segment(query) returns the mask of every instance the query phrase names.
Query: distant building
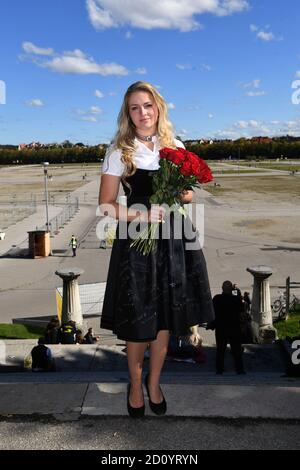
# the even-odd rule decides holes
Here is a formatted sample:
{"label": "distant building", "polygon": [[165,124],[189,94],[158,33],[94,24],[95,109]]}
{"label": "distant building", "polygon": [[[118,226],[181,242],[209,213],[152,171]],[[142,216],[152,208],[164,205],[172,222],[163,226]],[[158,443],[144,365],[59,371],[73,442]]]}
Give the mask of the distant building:
{"label": "distant building", "polygon": [[44,144],[42,144],[39,142],[34,142],[34,141],[28,144],[23,144],[25,143],[19,144],[18,148],[19,152],[21,150],[28,149],[32,149],[43,148],[44,146]]}
{"label": "distant building", "polygon": [[98,144],[98,146],[97,146],[99,150],[106,150],[108,146],[108,144]]}
{"label": "distant building", "polygon": [[273,139],[268,137],[264,137],[258,136],[259,137],[255,137],[251,138],[251,142],[264,143],[269,143],[273,141]]}

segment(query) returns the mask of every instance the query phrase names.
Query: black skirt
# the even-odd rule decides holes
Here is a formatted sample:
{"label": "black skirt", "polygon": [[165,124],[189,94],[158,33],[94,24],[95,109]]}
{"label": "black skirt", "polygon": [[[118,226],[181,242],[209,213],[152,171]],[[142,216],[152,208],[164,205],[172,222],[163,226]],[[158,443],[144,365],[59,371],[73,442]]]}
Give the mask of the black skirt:
{"label": "black skirt", "polygon": [[[167,330],[176,335],[186,335],[189,331],[189,327],[209,322],[214,319],[214,313],[207,271],[205,259],[194,228],[189,217],[177,216],[181,218],[182,230],[182,237],[179,239],[174,236],[174,214],[169,221],[170,236],[165,240],[161,233],[155,244],[155,248],[147,257],[141,254],[133,247],[129,247],[133,239],[120,239],[120,222],[117,229],[117,235],[113,244],[101,319],[101,328],[111,330],[121,340],[136,342],[146,342],[155,340],[159,331]],[[192,244],[193,249],[187,249],[187,244]]]}

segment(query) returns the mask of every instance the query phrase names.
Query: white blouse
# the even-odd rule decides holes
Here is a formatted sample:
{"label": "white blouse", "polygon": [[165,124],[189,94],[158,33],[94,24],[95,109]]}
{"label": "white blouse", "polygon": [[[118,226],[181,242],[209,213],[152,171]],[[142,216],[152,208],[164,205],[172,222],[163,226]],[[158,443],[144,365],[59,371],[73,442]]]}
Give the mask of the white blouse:
{"label": "white blouse", "polygon": [[[159,142],[157,136],[154,136],[152,140],[154,147],[153,151],[147,147],[144,143],[139,141],[136,137],[134,141],[137,149],[135,153],[133,158],[137,168],[141,169],[150,170],[159,170]],[[124,164],[121,160],[121,150],[117,149],[113,149],[111,145],[107,150],[102,167],[102,174],[107,174],[115,176],[121,176],[124,171]],[[177,139],[175,139],[176,146],[181,148],[185,148],[183,143]]]}

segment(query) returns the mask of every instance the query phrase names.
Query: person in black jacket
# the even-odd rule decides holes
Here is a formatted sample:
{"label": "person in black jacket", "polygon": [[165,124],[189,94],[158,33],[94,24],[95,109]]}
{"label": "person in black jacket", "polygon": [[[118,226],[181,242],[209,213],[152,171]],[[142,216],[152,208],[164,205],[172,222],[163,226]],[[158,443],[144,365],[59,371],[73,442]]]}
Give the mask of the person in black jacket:
{"label": "person in black jacket", "polygon": [[100,338],[99,336],[94,336],[93,332],[93,328],[91,326],[88,330],[88,331],[84,337],[86,345],[87,344],[93,344],[97,343]]}
{"label": "person in black jacket", "polygon": [[51,350],[46,345],[45,347],[45,342],[44,338],[39,338],[38,345],[33,348],[31,352],[32,360],[32,372],[42,372],[51,371],[55,370],[54,359],[53,361]]}
{"label": "person in black jacket", "polygon": [[215,313],[215,320],[212,326],[215,331],[217,349],[216,364],[216,370],[217,374],[222,374],[224,370],[224,360],[226,348],[228,343],[230,344],[235,363],[235,369],[238,374],[245,374],[242,356],[241,331],[241,316],[244,310],[244,306],[242,300],[239,296],[232,295],[233,286],[231,281],[224,281],[222,287],[222,294],[214,295],[213,302]]}

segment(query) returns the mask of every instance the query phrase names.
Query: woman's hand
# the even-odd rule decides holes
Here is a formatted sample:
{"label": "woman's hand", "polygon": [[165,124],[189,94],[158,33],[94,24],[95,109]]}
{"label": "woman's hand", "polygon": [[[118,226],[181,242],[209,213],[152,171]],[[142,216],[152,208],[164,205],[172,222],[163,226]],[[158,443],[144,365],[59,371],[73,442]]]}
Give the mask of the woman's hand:
{"label": "woman's hand", "polygon": [[180,194],[180,199],[183,204],[187,204],[192,202],[193,196],[193,191],[191,190],[183,190]]}
{"label": "woman's hand", "polygon": [[139,219],[141,222],[158,223],[162,223],[163,221],[166,210],[163,206],[160,206],[156,204],[152,204],[154,205],[151,205],[151,209],[146,212],[147,211],[141,211],[139,214]]}

